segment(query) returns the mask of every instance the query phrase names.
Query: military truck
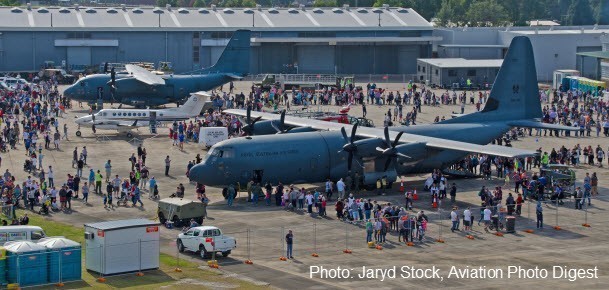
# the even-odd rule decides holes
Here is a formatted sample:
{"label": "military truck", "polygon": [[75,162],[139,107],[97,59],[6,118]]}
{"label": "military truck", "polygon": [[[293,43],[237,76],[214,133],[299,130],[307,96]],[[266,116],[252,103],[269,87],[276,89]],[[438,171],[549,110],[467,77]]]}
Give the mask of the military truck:
{"label": "military truck", "polygon": [[157,214],[160,222],[164,224],[169,220],[173,222],[174,226],[188,225],[191,219],[194,219],[197,223],[202,224],[205,205],[199,201],[195,201],[183,198],[167,198],[159,200],[158,207]]}

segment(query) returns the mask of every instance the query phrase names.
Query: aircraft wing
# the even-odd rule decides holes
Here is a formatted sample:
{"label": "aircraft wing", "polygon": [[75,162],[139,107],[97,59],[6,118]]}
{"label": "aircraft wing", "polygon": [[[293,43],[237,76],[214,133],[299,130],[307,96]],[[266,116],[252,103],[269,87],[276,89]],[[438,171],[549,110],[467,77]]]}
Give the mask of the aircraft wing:
{"label": "aircraft wing", "polygon": [[[509,147],[494,145],[481,145],[444,139],[404,133],[400,139],[400,143],[425,143],[427,147],[445,150],[454,150],[466,152],[485,154],[496,156],[512,158],[517,157],[534,156],[537,152]],[[308,127],[322,131],[337,131],[344,127],[347,131],[351,131],[352,125],[291,116],[285,115],[285,125],[297,127]],[[357,137],[368,138],[384,138],[384,134],[383,129],[378,128],[358,127],[357,132]],[[260,117],[265,120],[274,120],[278,118],[277,114],[251,111],[251,117],[254,118]],[[246,116],[246,110],[230,109],[224,111],[225,113],[240,116]],[[390,131],[389,134],[392,141],[397,136],[398,132]]]}
{"label": "aircraft wing", "polygon": [[152,73],[145,69],[139,66],[130,64],[126,64],[125,67],[126,71],[135,78],[140,81],[149,85],[165,85],[165,80],[161,77]]}
{"label": "aircraft wing", "polygon": [[556,124],[544,123],[534,120],[515,120],[517,121],[512,121],[508,122],[508,125],[515,127],[533,128],[540,129],[558,130],[575,131],[579,131],[580,127],[574,127]]}

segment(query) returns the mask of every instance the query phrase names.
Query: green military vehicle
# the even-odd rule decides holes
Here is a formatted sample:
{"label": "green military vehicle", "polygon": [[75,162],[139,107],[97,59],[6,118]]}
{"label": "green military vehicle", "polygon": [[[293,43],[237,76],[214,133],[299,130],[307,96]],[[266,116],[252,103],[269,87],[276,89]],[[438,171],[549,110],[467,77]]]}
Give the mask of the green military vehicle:
{"label": "green military vehicle", "polygon": [[169,220],[173,222],[174,226],[188,225],[191,219],[194,219],[197,223],[202,224],[204,214],[206,205],[199,201],[195,201],[183,198],[167,198],[159,200],[158,204],[158,217],[160,222],[164,224]]}

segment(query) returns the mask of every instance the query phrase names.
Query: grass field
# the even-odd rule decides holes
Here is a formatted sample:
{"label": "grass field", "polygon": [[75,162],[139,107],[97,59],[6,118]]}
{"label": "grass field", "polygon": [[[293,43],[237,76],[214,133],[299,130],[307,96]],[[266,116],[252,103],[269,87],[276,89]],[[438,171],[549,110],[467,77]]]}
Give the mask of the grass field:
{"label": "grass field", "polygon": [[[175,271],[178,262],[175,257],[160,253],[160,269],[151,271],[146,271],[142,277],[131,274],[107,277],[105,283],[98,282],[99,275],[85,270],[84,265],[84,252],[83,255],[83,268],[82,281],[66,283],[63,289],[169,289],[178,289],[182,290],[193,289],[202,289],[206,288],[213,289],[221,288],[258,289],[268,288],[268,286],[258,286],[249,282],[226,276],[219,271],[214,271],[200,268],[198,264],[180,259],[179,264],[180,272]],[[84,229],[46,219],[45,217],[22,210],[17,210],[15,215],[20,216],[27,212],[30,219],[30,224],[42,227],[48,236],[62,236],[80,243],[84,243]],[[58,289],[55,285],[28,288],[31,289]]]}

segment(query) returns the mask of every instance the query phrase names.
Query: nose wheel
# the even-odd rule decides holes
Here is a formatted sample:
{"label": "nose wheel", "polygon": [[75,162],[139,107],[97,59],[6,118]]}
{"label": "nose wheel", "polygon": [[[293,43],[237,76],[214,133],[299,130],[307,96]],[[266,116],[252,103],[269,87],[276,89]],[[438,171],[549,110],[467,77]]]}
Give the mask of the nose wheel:
{"label": "nose wheel", "polygon": [[126,135],[128,138],[132,138],[133,137],[133,133],[129,132],[128,131]]}
{"label": "nose wheel", "polygon": [[81,131],[79,130],[75,132],[75,133],[77,137],[81,137]]}

